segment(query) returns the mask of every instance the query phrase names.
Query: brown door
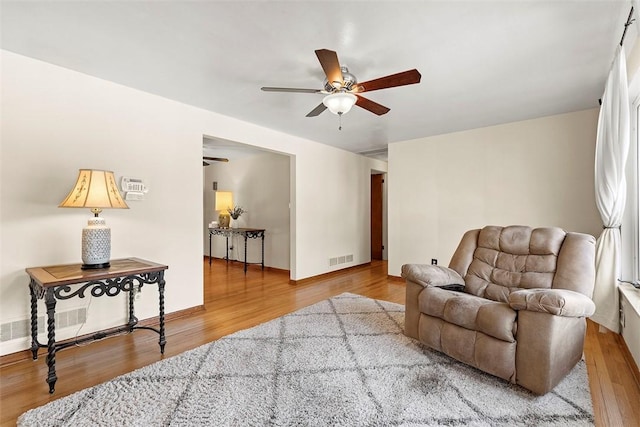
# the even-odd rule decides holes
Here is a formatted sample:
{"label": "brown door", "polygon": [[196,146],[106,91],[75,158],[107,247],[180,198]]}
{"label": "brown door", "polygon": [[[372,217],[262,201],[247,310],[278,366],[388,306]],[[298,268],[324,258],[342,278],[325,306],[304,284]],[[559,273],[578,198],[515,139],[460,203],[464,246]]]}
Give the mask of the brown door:
{"label": "brown door", "polygon": [[382,232],[383,218],[383,174],[377,174],[375,175],[371,175],[371,253],[371,260],[383,260],[383,245]]}

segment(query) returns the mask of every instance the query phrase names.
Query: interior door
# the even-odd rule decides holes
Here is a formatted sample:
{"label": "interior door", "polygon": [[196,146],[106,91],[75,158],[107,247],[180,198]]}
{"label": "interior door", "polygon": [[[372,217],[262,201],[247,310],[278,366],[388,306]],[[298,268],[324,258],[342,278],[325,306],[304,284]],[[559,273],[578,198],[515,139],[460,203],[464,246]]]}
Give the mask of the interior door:
{"label": "interior door", "polygon": [[383,260],[383,174],[376,174],[371,176],[371,211],[371,260]]}

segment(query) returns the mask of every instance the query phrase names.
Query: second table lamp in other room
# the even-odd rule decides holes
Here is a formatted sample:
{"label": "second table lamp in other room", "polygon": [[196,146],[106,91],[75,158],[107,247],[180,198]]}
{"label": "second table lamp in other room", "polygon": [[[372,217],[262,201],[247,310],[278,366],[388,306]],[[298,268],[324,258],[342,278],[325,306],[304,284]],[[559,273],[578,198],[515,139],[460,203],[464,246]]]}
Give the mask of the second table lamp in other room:
{"label": "second table lamp in other room", "polygon": [[219,212],[218,222],[220,228],[228,228],[230,224],[230,215],[227,209],[233,209],[233,193],[229,191],[216,191],[215,198],[215,210]]}
{"label": "second table lamp in other room", "polygon": [[76,183],[59,207],[72,208],[89,208],[94,215],[88,222],[87,227],[83,228],[82,237],[82,269],[98,269],[110,267],[111,231],[104,219],[99,217],[100,212],[105,208],[115,208],[128,209],[129,207],[122,198],[116,184],[113,172],[100,170],[80,169]]}

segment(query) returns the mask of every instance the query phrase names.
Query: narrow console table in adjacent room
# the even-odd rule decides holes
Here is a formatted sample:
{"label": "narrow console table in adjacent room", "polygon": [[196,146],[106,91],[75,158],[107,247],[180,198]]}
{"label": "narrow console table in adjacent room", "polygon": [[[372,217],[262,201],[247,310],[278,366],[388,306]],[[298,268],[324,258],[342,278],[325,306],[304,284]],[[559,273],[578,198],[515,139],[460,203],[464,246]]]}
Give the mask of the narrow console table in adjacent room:
{"label": "narrow console table in adjacent room", "polygon": [[247,242],[249,238],[256,239],[261,237],[261,260],[260,264],[264,271],[264,243],[265,229],[249,228],[222,228],[218,227],[216,228],[209,228],[209,266],[212,262],[212,236],[217,235],[225,236],[226,240],[226,260],[229,261],[229,247],[228,240],[231,235],[240,235],[244,237],[244,272],[246,275],[247,269]]}
{"label": "narrow console table in adjacent room", "polygon": [[[131,332],[135,329],[149,329],[158,333],[160,350],[163,355],[166,342],[164,322],[164,273],[168,266],[136,258],[112,260],[110,267],[92,270],[82,270],[80,264],[59,265],[27,268],[26,272],[30,277],[29,287],[31,299],[31,332],[32,342],[31,349],[34,361],[38,358],[38,350],[42,347],[47,347],[47,357],[48,373],[46,381],[49,385],[49,392],[53,394],[57,378],[55,364],[57,351],[83,342],[96,340],[125,332]],[[83,298],[87,295],[95,297],[107,296],[113,297],[121,292],[128,292],[129,319],[127,324],[121,327],[91,334],[82,338],[59,343],[55,342],[55,309],[57,300],[66,300],[76,297]],[[157,284],[159,293],[159,328],[136,326],[138,322],[134,312],[134,290],[140,291],[145,284]],[[37,300],[44,298],[47,311],[47,345],[40,344],[38,340],[37,317],[38,319]],[[76,288],[71,286],[83,284]]]}

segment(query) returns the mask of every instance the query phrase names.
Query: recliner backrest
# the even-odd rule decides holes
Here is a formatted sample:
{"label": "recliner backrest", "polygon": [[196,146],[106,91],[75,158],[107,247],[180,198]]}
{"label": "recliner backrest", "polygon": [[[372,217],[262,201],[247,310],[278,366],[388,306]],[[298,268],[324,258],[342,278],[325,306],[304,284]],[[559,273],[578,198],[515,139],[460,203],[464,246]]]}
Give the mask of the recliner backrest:
{"label": "recliner backrest", "polygon": [[578,233],[567,233],[558,227],[532,228],[525,226],[488,226],[478,230],[471,230],[464,235],[449,265],[464,277],[466,285],[465,292],[496,301],[507,302],[509,294],[517,289],[550,288],[568,289],[583,293],[590,297],[593,289],[594,268],[588,254],[594,250],[595,239],[591,236]]}

